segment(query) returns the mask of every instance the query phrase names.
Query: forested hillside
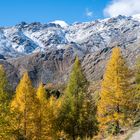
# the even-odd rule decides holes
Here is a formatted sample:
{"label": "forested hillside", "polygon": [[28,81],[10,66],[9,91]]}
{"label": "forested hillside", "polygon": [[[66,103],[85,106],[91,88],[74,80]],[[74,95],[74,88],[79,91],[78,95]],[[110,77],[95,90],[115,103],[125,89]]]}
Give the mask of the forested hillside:
{"label": "forested hillside", "polygon": [[56,89],[50,85],[45,85],[41,81],[37,88],[33,86],[27,72],[24,73],[18,84],[14,92],[8,82],[4,67],[0,66],[0,140],[56,140],[61,139],[76,140],[81,139],[79,140],[109,139],[114,138],[121,135],[126,133],[132,128],[139,124],[140,106],[140,61],[138,58],[136,68],[132,69],[128,67],[127,62],[124,58],[121,52],[121,48],[116,47],[112,50],[112,54],[108,61],[103,78],[99,84],[101,87],[95,90],[91,90],[91,83],[87,80],[85,76],[78,57],[75,58],[75,62],[71,71],[68,82],[65,87],[60,87]]}

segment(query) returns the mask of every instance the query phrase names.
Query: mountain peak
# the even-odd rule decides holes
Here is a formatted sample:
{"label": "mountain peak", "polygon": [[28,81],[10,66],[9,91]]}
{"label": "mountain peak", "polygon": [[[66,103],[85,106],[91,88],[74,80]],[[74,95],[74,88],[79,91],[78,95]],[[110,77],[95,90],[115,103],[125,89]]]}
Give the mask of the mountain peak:
{"label": "mountain peak", "polygon": [[82,54],[86,52],[88,52],[92,53],[103,49],[109,46],[114,46],[116,42],[117,43],[122,45],[125,46],[135,42],[140,38],[140,22],[136,22],[140,16],[136,15],[132,17],[123,16],[119,16],[102,20],[98,20],[89,22],[83,22],[75,24],[69,25],[64,21],[60,20],[57,20],[49,23],[43,24],[39,22],[34,22],[29,24],[25,22],[23,22],[15,26],[10,27],[6,28],[2,28],[0,31],[0,54],[7,56],[7,55],[11,57],[11,56],[15,57],[23,55],[30,54],[40,51],[52,51],[62,49],[72,48],[73,49],[80,54]]}
{"label": "mountain peak", "polygon": [[69,26],[65,21],[61,20],[56,20],[51,22],[51,23],[57,24],[61,26],[63,28]]}

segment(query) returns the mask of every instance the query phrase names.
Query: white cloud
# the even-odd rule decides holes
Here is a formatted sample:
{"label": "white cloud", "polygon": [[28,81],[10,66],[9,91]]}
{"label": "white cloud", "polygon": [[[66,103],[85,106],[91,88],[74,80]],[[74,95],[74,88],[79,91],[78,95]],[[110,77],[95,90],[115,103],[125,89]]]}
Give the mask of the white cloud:
{"label": "white cloud", "polygon": [[140,13],[140,0],[112,0],[112,1],[109,5],[108,4],[104,10],[104,15],[108,17],[112,17],[120,15],[124,15],[129,16],[133,15],[138,14]]}
{"label": "white cloud", "polygon": [[89,17],[93,17],[93,11],[90,11],[87,7],[86,12],[86,16]]}

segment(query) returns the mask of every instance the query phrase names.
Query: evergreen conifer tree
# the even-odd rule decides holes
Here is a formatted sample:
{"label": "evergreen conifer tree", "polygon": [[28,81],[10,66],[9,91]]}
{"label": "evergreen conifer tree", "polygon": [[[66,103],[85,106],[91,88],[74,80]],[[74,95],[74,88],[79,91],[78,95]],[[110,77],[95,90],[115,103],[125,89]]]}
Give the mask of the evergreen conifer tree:
{"label": "evergreen conifer tree", "polygon": [[[84,131],[88,129],[86,125],[88,123],[87,120],[89,114],[88,109],[88,103],[86,99],[85,98],[87,93],[88,83],[85,76],[84,76],[79,59],[77,57],[73,66],[72,72],[71,72],[68,84],[67,85],[65,93],[63,97],[62,98],[63,101],[62,104],[60,111],[59,118],[58,116],[60,123],[60,128],[63,132],[69,136],[69,138],[74,140],[79,137],[84,138],[82,137],[87,136],[88,138],[89,131]],[[96,122],[93,118],[95,118],[95,114],[92,114],[94,116],[91,118],[91,122],[92,127],[96,128]],[[95,133],[93,132],[96,131],[96,129],[93,130],[91,133]],[[91,114],[91,112],[89,113]]]}

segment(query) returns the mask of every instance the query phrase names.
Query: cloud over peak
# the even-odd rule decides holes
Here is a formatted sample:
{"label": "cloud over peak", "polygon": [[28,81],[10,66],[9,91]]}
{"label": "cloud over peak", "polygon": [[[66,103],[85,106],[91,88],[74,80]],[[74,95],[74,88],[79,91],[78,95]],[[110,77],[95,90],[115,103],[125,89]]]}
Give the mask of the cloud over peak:
{"label": "cloud over peak", "polygon": [[112,0],[112,2],[108,4],[104,10],[104,15],[107,17],[112,17],[120,15],[133,16],[131,15],[139,14],[140,12],[140,0]]}

